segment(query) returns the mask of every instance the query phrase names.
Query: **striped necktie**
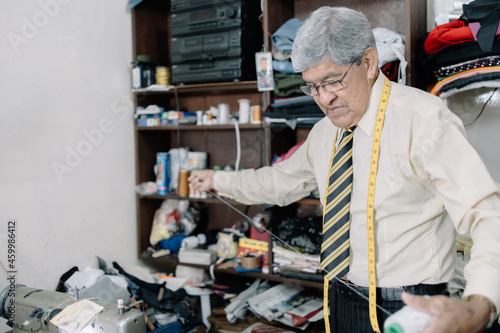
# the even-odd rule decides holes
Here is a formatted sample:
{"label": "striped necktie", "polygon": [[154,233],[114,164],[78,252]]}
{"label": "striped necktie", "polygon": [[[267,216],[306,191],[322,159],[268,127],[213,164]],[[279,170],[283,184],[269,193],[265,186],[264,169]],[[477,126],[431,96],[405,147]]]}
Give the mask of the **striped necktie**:
{"label": "striped necktie", "polygon": [[352,156],[352,146],[355,126],[345,130],[341,140],[335,152],[329,174],[328,187],[326,193],[324,214],[323,221],[323,234],[321,250],[321,267],[328,280],[339,279],[345,276],[349,270],[349,250],[350,200],[352,188],[353,173]]}

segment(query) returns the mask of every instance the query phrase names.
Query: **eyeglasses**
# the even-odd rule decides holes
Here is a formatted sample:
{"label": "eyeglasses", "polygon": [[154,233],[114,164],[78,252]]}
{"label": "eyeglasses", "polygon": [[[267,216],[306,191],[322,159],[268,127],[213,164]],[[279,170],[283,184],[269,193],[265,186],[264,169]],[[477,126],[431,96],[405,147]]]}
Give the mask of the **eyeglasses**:
{"label": "eyeglasses", "polygon": [[354,63],[352,63],[344,74],[340,80],[337,80],[325,81],[320,84],[316,85],[308,85],[304,84],[300,87],[301,91],[307,95],[311,96],[315,96],[319,94],[319,88],[321,87],[327,92],[333,93],[343,88],[343,84],[342,83]]}

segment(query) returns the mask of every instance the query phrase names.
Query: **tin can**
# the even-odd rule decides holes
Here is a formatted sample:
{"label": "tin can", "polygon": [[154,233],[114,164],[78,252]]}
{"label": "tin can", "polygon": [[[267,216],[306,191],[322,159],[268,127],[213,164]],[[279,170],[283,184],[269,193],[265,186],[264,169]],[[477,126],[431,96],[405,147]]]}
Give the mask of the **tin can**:
{"label": "tin can", "polygon": [[165,152],[157,152],[157,158],[155,168],[156,176],[157,194],[168,194],[170,191],[170,154]]}

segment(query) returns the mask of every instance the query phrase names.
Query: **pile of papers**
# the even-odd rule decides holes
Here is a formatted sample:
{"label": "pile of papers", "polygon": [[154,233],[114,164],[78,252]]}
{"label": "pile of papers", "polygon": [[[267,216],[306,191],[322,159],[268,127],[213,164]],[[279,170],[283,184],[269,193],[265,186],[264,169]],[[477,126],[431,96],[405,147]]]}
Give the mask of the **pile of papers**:
{"label": "pile of papers", "polygon": [[273,262],[278,265],[279,270],[291,270],[304,272],[311,273],[318,273],[320,269],[320,255],[314,255],[298,253],[292,250],[290,250],[276,244],[273,244],[273,256],[274,254]]}
{"label": "pile of papers", "polygon": [[276,320],[292,309],[287,303],[290,300],[296,297],[303,290],[303,286],[297,285],[279,284],[249,299],[248,302],[250,308],[257,316],[266,318],[268,321]]}
{"label": "pile of papers", "polygon": [[257,279],[249,288],[238,295],[237,300],[233,302],[225,308],[226,316],[229,322],[235,322],[237,318],[243,318],[247,309],[251,311],[258,317],[262,317],[270,321],[276,321],[286,325],[304,330],[312,322],[318,321],[323,319],[322,302],[321,298],[303,295],[304,289],[301,285],[281,284],[271,287],[267,281],[261,282]]}

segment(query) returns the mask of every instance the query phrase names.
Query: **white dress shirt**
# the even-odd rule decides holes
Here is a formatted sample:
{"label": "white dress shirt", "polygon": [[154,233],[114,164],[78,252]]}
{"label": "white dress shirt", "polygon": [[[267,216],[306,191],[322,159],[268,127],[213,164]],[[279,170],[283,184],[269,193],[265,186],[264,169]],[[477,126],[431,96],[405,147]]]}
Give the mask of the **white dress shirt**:
{"label": "white dress shirt", "polygon": [[[379,167],[376,181],[375,206],[376,273],[378,287],[392,287],[419,284],[434,284],[451,281],[454,274],[456,254],[454,241],[456,231],[472,238],[474,242],[470,261],[465,268],[465,276],[468,282],[464,295],[481,294],[489,297],[500,310],[500,194],[498,184],[493,180],[483,162],[467,140],[462,123],[439,98],[417,89],[393,83],[381,137]],[[287,205],[308,195],[318,186],[323,205],[332,148],[335,143],[338,129],[325,117],[313,127],[306,141],[290,158],[271,167],[235,172],[215,172],[214,187],[220,194],[248,204],[268,203],[280,205]],[[376,115],[385,77],[381,72],[373,87],[368,107],[354,132],[353,153],[354,176],[351,200],[351,224],[350,231],[351,259],[348,279],[361,286],[368,286],[368,269],[366,217],[368,181]]]}

